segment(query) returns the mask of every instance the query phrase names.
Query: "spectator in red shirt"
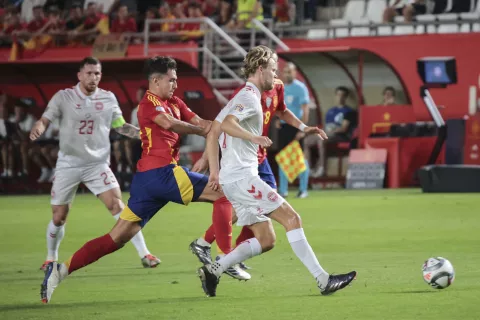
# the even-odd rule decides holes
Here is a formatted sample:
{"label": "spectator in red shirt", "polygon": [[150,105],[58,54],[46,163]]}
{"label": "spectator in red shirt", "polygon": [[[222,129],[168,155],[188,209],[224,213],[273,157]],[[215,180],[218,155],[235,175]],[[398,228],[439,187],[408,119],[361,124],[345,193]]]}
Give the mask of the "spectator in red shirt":
{"label": "spectator in red shirt", "polygon": [[65,30],[65,22],[60,16],[60,11],[57,9],[53,8],[49,13],[48,21],[46,25],[46,29],[45,32],[47,32],[51,34],[54,34],[59,33]]}
{"label": "spectator in red shirt", "polygon": [[219,0],[207,0],[200,3],[201,5],[201,9],[203,13],[203,15],[209,17],[218,16],[219,12],[219,9],[220,5]]}
{"label": "spectator in red shirt", "polygon": [[[145,18],[148,19],[158,19],[157,13],[157,9],[155,7],[151,7],[147,9]],[[152,24],[151,22],[150,27],[150,32],[157,32],[161,30],[161,25],[160,23],[156,23]]]}
{"label": "spectator in red shirt", "polygon": [[84,30],[89,30],[94,29],[97,25],[97,24],[103,16],[103,14],[98,12],[97,9],[97,4],[93,2],[91,2],[87,5],[86,16],[84,23]]}
{"label": "spectator in red shirt", "polygon": [[135,19],[133,17],[129,17],[128,8],[126,5],[121,5],[118,10],[117,17],[112,23],[110,30],[113,34],[114,33],[137,32],[137,27]]}
{"label": "spectator in red shirt", "polygon": [[292,10],[291,5],[288,0],[275,0],[275,11],[274,15],[276,23],[277,22],[290,22],[291,20],[291,12]]}
{"label": "spectator in red shirt", "polygon": [[18,13],[11,13],[6,16],[5,21],[4,28],[4,32],[7,36],[8,35],[16,34],[20,32],[25,31],[26,27],[26,25],[22,23],[21,24],[20,18]]}
{"label": "spectator in red shirt", "polygon": [[27,26],[27,30],[32,33],[34,33],[44,27],[48,20],[48,19],[45,18],[42,6],[36,6],[32,9],[33,15],[33,19]]}
{"label": "spectator in red shirt", "polygon": [[[199,18],[203,17],[202,10],[201,12],[201,7],[197,2],[193,1],[191,1],[188,5],[188,18]],[[188,31],[193,31],[200,30],[200,27],[201,23],[199,22],[196,22],[192,23],[185,23],[183,27],[183,30]]]}

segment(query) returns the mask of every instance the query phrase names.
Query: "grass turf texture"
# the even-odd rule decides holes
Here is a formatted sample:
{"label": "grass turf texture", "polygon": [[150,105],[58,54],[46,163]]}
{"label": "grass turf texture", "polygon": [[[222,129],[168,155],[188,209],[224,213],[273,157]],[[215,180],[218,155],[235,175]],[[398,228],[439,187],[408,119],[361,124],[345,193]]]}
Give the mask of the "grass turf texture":
{"label": "grass turf texture", "polygon": [[[2,244],[0,248],[0,319],[196,319],[263,319],[478,319],[480,312],[480,240],[479,197],[474,194],[425,194],[411,189],[405,190],[311,192],[309,199],[289,199],[303,219],[306,235],[320,262],[328,272],[339,273],[357,269],[358,275],[352,286],[329,297],[320,296],[314,280],[292,251],[281,227],[276,224],[277,244],[273,251],[248,261],[253,268],[251,281],[244,283],[223,275],[215,298],[205,298],[195,271],[200,264],[187,249],[189,243],[206,229],[211,219],[211,204],[193,204],[187,207],[171,204],[165,207],[147,226],[144,231],[149,249],[164,261],[157,269],[143,269],[135,250],[131,244],[72,275],[57,288],[49,305],[41,305],[39,294],[43,273],[38,270],[45,257],[45,231],[50,217],[48,196],[12,196],[0,198]],[[88,240],[107,233],[115,222],[93,195],[78,195],[66,226],[66,235],[60,248],[60,261],[64,260]],[[456,280],[449,289],[433,290],[422,281],[421,264],[430,256],[442,256],[451,260],[456,272]],[[234,236],[240,230],[236,226]]]}

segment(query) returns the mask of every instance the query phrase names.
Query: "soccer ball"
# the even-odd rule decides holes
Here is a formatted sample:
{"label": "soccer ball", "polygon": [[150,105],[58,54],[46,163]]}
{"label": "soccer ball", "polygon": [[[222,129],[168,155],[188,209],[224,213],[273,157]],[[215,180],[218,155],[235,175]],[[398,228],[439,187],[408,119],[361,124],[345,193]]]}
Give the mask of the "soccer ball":
{"label": "soccer ball", "polygon": [[436,289],[443,289],[449,287],[453,282],[455,278],[455,272],[453,267],[451,263],[447,259],[440,257],[433,257],[435,258],[430,258],[424,263],[422,268],[424,281],[432,287]]}

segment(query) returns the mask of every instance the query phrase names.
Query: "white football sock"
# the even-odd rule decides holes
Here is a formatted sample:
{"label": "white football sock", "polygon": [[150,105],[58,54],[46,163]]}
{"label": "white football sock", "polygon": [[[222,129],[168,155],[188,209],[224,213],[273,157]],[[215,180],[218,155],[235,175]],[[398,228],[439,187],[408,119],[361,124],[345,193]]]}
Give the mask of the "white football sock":
{"label": "white football sock", "polygon": [[206,241],[205,240],[203,237],[196,239],[196,244],[198,244],[200,246],[207,247],[211,247],[211,244]]}
{"label": "white football sock", "polygon": [[317,281],[317,283],[321,288],[327,285],[329,275],[321,266],[318,261],[311,247],[308,242],[304,233],[303,228],[299,228],[290,231],[286,233],[289,242],[293,250],[297,256]]}
{"label": "white football sock", "polygon": [[211,268],[213,273],[218,277],[227,269],[232,266],[253,257],[261,254],[262,250],[261,246],[259,242],[256,238],[252,238],[243,242],[239,245],[232,251],[228,254],[222,257],[216,262],[212,264]]}
{"label": "white football sock", "polygon": [[[141,230],[130,240],[136,249],[140,257],[140,258],[144,258],[146,255],[150,254],[149,250],[147,248],[143,234]],[[113,216],[115,220],[119,219],[121,213],[119,213]]]}
{"label": "white football sock", "polygon": [[65,225],[59,226],[55,226],[52,219],[48,225],[46,234],[47,242],[47,256],[46,261],[58,261],[58,250],[65,233]]}

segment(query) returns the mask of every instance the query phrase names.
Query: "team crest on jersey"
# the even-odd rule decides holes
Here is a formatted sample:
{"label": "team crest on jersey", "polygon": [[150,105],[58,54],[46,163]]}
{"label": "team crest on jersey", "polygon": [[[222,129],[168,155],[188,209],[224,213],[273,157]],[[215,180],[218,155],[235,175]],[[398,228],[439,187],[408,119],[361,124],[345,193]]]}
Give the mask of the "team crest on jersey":
{"label": "team crest on jersey", "polygon": [[235,105],[235,110],[241,112],[244,110],[244,106],[240,104],[236,104],[238,105]]}
{"label": "team crest on jersey", "polygon": [[96,102],[95,104],[95,108],[98,112],[99,111],[103,110],[104,106],[102,102]]}

